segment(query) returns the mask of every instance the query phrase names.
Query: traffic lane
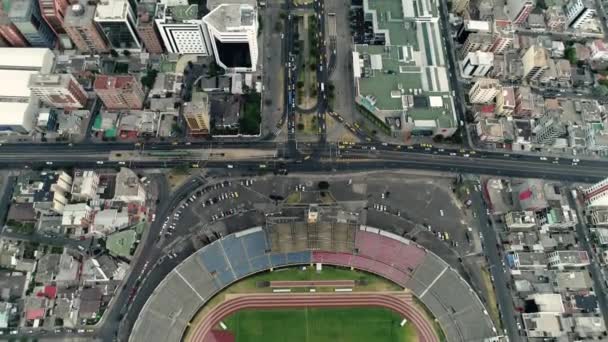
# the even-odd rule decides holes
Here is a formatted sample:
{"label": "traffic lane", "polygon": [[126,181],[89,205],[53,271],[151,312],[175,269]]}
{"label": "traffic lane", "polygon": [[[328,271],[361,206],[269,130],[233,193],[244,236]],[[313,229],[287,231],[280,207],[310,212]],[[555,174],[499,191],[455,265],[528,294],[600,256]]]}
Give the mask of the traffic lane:
{"label": "traffic lane", "polygon": [[606,298],[606,290],[604,285],[603,278],[598,265],[598,258],[593,249],[590,243],[587,227],[582,222],[584,216],[580,206],[572,196],[572,193],[568,193],[568,198],[570,206],[576,208],[579,219],[576,225],[576,232],[579,240],[591,258],[591,264],[589,268],[592,275],[592,279],[594,284],[594,288],[600,309],[603,314],[604,321],[608,326],[608,302]]}
{"label": "traffic lane", "polygon": [[[503,324],[510,341],[521,341],[517,324],[511,293],[507,287],[508,280],[504,272],[501,253],[498,249],[498,242],[496,233],[493,227],[493,220],[487,215],[487,208],[480,193],[476,192],[473,196],[475,198],[473,205],[478,215],[478,223],[483,239],[483,249],[490,267],[490,272],[493,278],[493,282],[498,306]],[[492,225],[488,225],[490,221]]]}
{"label": "traffic lane", "polygon": [[[342,158],[337,161],[346,161],[349,157],[366,158],[373,158],[385,160],[400,160],[407,163],[414,163],[427,164],[432,169],[438,168],[449,171],[488,174],[523,176],[529,176],[521,171],[523,170],[530,171],[535,175],[529,177],[550,178],[561,176],[572,176],[574,172],[579,180],[590,181],[596,180],[599,178],[605,178],[607,173],[605,167],[600,167],[588,166],[582,167],[569,164],[556,164],[540,163],[535,161],[513,160],[499,160],[487,158],[477,158],[454,155],[447,155],[416,153],[406,154],[393,151],[385,151],[380,155],[378,150],[350,150],[345,155],[343,151]],[[515,171],[520,171],[514,175]]]}
{"label": "traffic lane", "polygon": [[170,210],[178,204],[191,189],[191,187],[196,187],[202,185],[203,181],[198,177],[188,181],[175,191],[168,200],[158,203],[156,214],[156,219],[149,228],[150,230],[145,241],[140,246],[141,251],[138,258],[134,261],[126,280],[116,295],[113,303],[107,310],[102,319],[99,331],[99,335],[105,338],[114,338],[118,328],[117,322],[121,321],[124,313],[128,311],[128,304],[132,297],[133,291],[138,292],[137,282],[143,274],[150,262],[155,263],[161,251],[154,243],[160,231],[162,223],[161,217],[167,215]]}

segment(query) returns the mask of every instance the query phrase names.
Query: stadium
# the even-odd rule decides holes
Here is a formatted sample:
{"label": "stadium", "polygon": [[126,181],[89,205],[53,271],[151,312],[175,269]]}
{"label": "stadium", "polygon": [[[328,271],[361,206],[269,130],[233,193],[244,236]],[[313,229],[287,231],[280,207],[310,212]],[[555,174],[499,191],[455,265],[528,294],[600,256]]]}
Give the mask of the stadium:
{"label": "stadium", "polygon": [[433,253],[412,241],[386,231],[344,220],[320,221],[310,210],[303,217],[268,220],[267,224],[224,236],[199,249],[168,274],[147,301],[131,333],[130,341],[190,341],[194,342],[229,341],[366,341],[419,341],[424,342],[447,341],[491,341],[496,339],[496,329],[477,295],[452,267]]}

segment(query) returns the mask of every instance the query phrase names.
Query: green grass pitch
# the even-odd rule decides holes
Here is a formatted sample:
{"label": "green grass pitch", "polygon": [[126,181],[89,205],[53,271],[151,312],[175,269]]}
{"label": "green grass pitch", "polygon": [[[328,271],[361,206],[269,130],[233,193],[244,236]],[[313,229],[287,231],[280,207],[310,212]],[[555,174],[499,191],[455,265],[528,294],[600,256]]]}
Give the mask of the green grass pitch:
{"label": "green grass pitch", "polygon": [[226,325],[228,330],[235,334],[236,342],[354,342],[412,342],[417,341],[416,333],[412,324],[408,322],[404,327],[399,326],[403,317],[388,309],[382,308],[302,308],[296,309],[241,310],[233,314],[223,321]]}

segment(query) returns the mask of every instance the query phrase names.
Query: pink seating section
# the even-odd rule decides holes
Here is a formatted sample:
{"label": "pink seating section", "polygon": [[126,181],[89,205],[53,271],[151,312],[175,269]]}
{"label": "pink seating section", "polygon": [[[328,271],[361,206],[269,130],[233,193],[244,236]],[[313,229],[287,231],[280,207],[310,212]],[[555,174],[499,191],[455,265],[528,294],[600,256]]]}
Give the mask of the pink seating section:
{"label": "pink seating section", "polygon": [[424,250],[412,244],[408,245],[394,239],[370,232],[359,230],[356,235],[356,240],[355,244],[358,251],[358,255],[362,256],[366,256],[374,260],[382,262],[407,273],[411,273],[423,260],[426,254]]}
{"label": "pink seating section", "polygon": [[322,251],[313,251],[312,262],[344,266],[365,270],[391,280],[398,284],[403,285],[410,279],[410,275],[423,260],[425,256],[425,251],[414,245],[408,245],[396,240],[377,234],[364,231],[358,231],[356,238],[356,245],[359,255]]}

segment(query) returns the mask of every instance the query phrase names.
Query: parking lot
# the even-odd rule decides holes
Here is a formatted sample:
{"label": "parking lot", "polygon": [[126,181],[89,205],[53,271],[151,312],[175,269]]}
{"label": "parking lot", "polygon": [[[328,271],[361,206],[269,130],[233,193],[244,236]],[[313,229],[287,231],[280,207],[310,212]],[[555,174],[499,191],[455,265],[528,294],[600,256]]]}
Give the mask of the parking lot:
{"label": "parking lot", "polygon": [[[346,213],[352,213],[360,224],[381,228],[409,238],[428,248],[455,266],[459,267],[459,258],[474,251],[474,239],[477,233],[470,228],[468,221],[474,217],[468,214],[452,191],[453,176],[435,177],[396,172],[372,172],[338,176],[282,175],[271,175],[249,178],[236,178],[211,182],[198,189],[194,189],[190,196],[180,204],[164,222],[160,238],[169,242],[185,236],[213,239],[246,228],[263,225],[268,215],[288,212],[290,207],[318,203],[335,206]],[[328,189],[322,191],[318,188],[323,181],[327,182]]]}
{"label": "parking lot", "polygon": [[262,224],[265,210],[272,209],[272,201],[268,198],[251,189],[255,179],[235,179],[221,181],[209,184],[197,189],[175,209],[171,215],[165,219],[160,233],[162,238],[170,241],[179,236],[191,235],[206,236],[210,237],[227,234],[242,229]]}

